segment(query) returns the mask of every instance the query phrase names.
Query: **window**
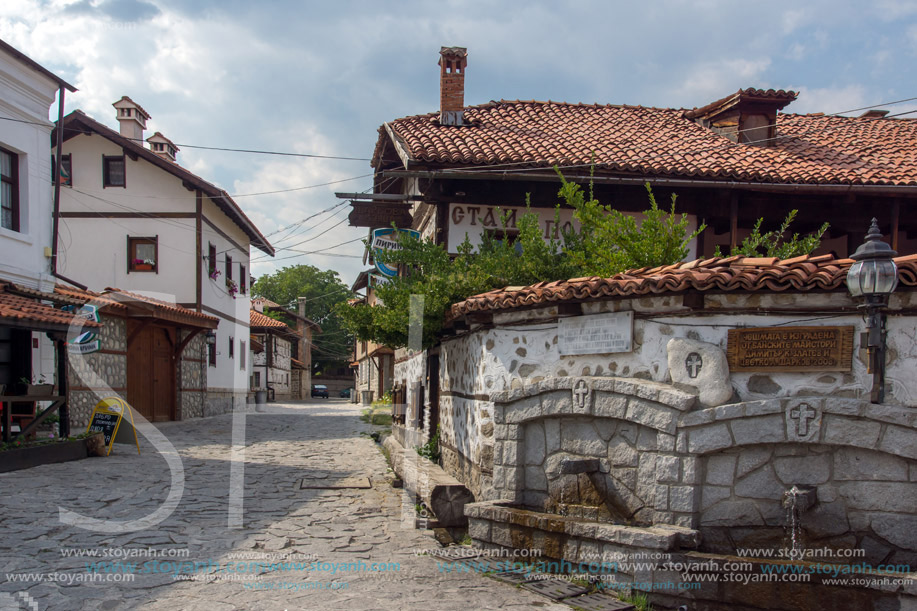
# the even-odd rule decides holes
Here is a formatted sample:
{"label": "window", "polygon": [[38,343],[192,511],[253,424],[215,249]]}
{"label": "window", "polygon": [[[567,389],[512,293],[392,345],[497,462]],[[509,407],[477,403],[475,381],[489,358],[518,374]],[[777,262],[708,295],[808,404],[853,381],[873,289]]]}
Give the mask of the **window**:
{"label": "window", "polygon": [[208,264],[208,274],[212,279],[216,279],[217,272],[216,267],[216,247],[212,244],[208,244],[208,254],[207,258]]}
{"label": "window", "polygon": [[128,273],[133,272],[153,272],[158,273],[158,236],[150,237],[132,237],[128,236]]}
{"label": "window", "polygon": [[254,372],[253,377],[253,387],[256,388],[260,388],[261,384],[260,372]]}
{"label": "window", "polygon": [[247,272],[246,267],[240,264],[240,273],[239,288],[239,292],[244,295],[247,291]]}
{"label": "window", "polygon": [[208,362],[210,366],[216,367],[216,343],[207,344],[208,350]]}
{"label": "window", "polygon": [[246,342],[240,340],[240,370],[246,370]]}
{"label": "window", "polygon": [[125,159],[123,154],[119,156],[103,156],[103,187],[126,187]]}
{"label": "window", "polygon": [[229,337],[229,350],[228,355],[230,359],[234,358],[234,339],[233,337]]}
{"label": "window", "polygon": [[227,252],[225,260],[225,272],[226,276],[225,278],[228,285],[232,279],[232,259]]}
{"label": "window", "polygon": [[4,149],[0,148],[0,211],[0,224],[3,228],[18,232],[20,228],[19,221],[19,204],[18,155]]}
{"label": "window", "polygon": [[[71,154],[61,154],[60,173],[60,184],[63,186],[72,186]],[[54,180],[56,164],[56,155],[52,155],[52,185]]]}

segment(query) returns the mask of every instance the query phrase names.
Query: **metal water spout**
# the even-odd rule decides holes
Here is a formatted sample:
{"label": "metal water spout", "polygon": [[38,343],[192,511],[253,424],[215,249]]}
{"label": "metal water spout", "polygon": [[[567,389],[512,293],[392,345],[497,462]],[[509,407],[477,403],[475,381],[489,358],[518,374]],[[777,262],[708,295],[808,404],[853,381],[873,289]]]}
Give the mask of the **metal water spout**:
{"label": "metal water spout", "polygon": [[574,459],[564,458],[560,464],[560,474],[581,474],[596,473],[600,471],[600,463],[598,459]]}

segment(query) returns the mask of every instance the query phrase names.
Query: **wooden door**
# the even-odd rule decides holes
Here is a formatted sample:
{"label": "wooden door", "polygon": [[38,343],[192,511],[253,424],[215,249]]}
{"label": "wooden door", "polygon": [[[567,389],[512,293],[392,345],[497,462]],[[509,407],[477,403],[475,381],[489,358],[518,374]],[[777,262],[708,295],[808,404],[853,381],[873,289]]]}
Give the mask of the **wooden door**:
{"label": "wooden door", "polygon": [[[128,347],[127,384],[129,404],[151,422],[173,420],[174,414],[175,381],[172,354],[173,337],[171,328],[148,326],[138,331]],[[131,321],[129,325],[129,336],[139,323]]]}

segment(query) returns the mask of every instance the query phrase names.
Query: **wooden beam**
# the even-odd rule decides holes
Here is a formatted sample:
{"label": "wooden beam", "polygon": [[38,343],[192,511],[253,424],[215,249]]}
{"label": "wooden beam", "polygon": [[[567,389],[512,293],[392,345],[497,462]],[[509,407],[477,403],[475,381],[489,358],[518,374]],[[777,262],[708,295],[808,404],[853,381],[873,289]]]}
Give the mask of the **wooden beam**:
{"label": "wooden beam", "polygon": [[891,241],[891,248],[896,251],[898,250],[898,237],[899,231],[900,209],[900,200],[896,198],[893,200],[892,207]]}
{"label": "wooden beam", "polygon": [[730,195],[730,252],[737,247],[738,211],[738,194],[733,191]]}

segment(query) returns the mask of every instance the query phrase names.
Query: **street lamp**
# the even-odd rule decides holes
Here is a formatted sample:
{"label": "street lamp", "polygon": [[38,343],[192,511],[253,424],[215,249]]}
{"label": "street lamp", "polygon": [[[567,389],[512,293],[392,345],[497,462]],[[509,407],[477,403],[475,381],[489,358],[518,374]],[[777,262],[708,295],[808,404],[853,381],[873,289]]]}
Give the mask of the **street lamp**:
{"label": "street lamp", "polygon": [[205,337],[207,345],[216,345],[216,333],[212,329],[207,331]]}
{"label": "street lamp", "polygon": [[885,384],[886,338],[886,317],[883,309],[888,303],[889,296],[896,288],[898,281],[897,266],[892,258],[898,254],[890,246],[881,240],[882,236],[879,230],[877,221],[874,217],[864,242],[851,257],[855,262],[849,269],[846,280],[848,288],[852,297],[864,299],[867,316],[867,331],[864,335],[868,358],[867,372],[873,374],[872,403],[880,403],[884,402]]}

